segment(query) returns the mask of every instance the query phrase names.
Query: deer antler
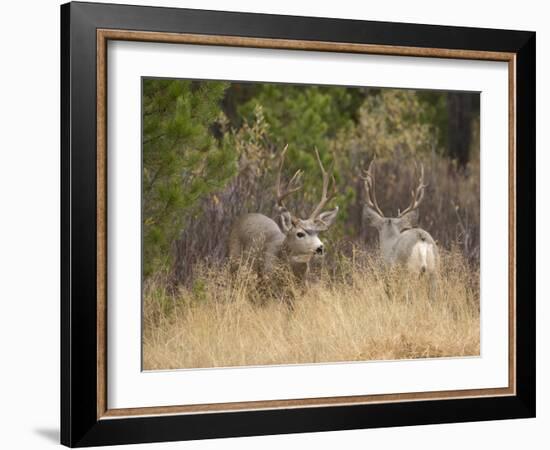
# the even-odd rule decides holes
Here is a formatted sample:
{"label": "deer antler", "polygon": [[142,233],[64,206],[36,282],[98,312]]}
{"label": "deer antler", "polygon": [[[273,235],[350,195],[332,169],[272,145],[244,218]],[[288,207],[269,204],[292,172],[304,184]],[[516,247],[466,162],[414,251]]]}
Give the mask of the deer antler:
{"label": "deer antler", "polygon": [[384,217],[384,214],[379,207],[377,201],[375,191],[375,159],[374,157],[369,166],[368,170],[364,171],[364,176],[360,178],[362,178],[364,182],[366,198],[365,198],[367,205],[373,209],[382,217]]}
{"label": "deer antler", "polygon": [[284,163],[286,152],[288,148],[288,143],[282,151],[276,181],[276,185],[277,207],[286,209],[286,208],[283,202],[284,199],[293,193],[296,192],[302,188],[302,184],[299,184],[303,171],[298,169],[287,184],[284,190],[281,189],[281,174]]}
{"label": "deer antler", "polygon": [[[318,163],[322,173],[323,179],[323,190],[321,199],[319,203],[310,215],[309,220],[313,220],[316,219],[328,202],[335,196],[337,191],[335,178],[333,174],[333,170],[332,167],[329,174],[326,170],[323,165],[317,148],[315,148],[315,152]],[[330,187],[330,193],[328,192]]]}
{"label": "deer antler", "polygon": [[[427,184],[424,184],[424,168],[422,162],[420,165],[420,175],[418,185],[415,189],[411,190],[411,202],[409,206],[403,211],[398,213],[398,217],[401,217],[407,213],[418,208],[424,197],[425,189],[427,186]],[[414,167],[417,167],[416,162]]]}

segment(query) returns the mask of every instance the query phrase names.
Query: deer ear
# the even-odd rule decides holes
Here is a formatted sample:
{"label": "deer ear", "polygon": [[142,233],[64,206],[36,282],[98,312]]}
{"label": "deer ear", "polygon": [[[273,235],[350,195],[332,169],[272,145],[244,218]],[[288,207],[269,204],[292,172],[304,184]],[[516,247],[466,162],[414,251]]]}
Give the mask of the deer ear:
{"label": "deer ear", "polygon": [[285,209],[282,209],[280,215],[280,227],[283,232],[283,233],[287,234],[293,226],[291,214]]}
{"label": "deer ear", "polygon": [[399,222],[399,226],[401,230],[409,228],[414,228],[418,223],[419,214],[417,209],[408,212],[401,217]]}
{"label": "deer ear", "polygon": [[368,206],[369,205],[364,205],[363,212],[363,219],[367,224],[376,228],[380,228],[384,222],[384,218],[373,209]]}
{"label": "deer ear", "polygon": [[333,209],[334,210],[327,211],[320,213],[318,217],[315,220],[315,228],[319,231],[325,231],[333,224],[335,220],[339,210],[338,206]]}

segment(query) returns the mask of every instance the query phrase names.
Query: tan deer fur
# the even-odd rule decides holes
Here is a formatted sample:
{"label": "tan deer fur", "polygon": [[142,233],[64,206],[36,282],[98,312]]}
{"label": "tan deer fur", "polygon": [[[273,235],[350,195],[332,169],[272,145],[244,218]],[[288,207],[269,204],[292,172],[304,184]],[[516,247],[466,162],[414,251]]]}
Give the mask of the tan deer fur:
{"label": "tan deer fur", "polygon": [[411,273],[434,275],[438,271],[439,259],[437,246],[433,238],[427,231],[416,227],[418,220],[418,208],[423,199],[425,189],[423,165],[421,166],[418,186],[411,193],[412,199],[410,205],[396,217],[386,217],[378,206],[375,193],[375,164],[373,159],[363,179],[365,188],[366,198],[363,213],[364,220],[378,230],[381,256],[382,260],[390,266],[399,265],[406,267]]}
{"label": "tan deer fur", "polygon": [[[323,177],[323,191],[321,200],[308,219],[299,218],[290,213],[284,205],[283,200],[291,194],[298,191],[302,187],[299,183],[302,173],[301,171],[296,172],[287,185],[285,190],[281,190],[281,173],[287,146],[283,150],[277,176],[276,195],[279,214],[278,219],[280,223],[260,213],[250,213],[239,217],[232,227],[229,240],[229,255],[231,260],[236,261],[246,252],[253,252],[258,255],[257,268],[261,276],[269,276],[277,263],[282,262],[288,264],[295,275],[302,279],[306,279],[311,259],[316,255],[323,255],[325,251],[323,243],[319,237],[319,233],[328,229],[334,221],[338,212],[338,207],[326,212],[320,212],[336,193],[334,178],[325,171],[317,151],[316,155]],[[332,192],[329,193],[329,184],[332,184]]]}

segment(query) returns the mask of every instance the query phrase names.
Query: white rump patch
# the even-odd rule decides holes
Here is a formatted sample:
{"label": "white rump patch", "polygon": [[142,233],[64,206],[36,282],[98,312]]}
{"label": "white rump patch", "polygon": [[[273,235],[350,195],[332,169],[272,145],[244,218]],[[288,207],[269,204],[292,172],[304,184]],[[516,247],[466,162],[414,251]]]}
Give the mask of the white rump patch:
{"label": "white rump patch", "polygon": [[420,273],[423,272],[430,272],[435,270],[435,253],[432,244],[424,241],[418,241],[413,247],[411,252],[411,256],[409,260],[408,265],[409,270]]}

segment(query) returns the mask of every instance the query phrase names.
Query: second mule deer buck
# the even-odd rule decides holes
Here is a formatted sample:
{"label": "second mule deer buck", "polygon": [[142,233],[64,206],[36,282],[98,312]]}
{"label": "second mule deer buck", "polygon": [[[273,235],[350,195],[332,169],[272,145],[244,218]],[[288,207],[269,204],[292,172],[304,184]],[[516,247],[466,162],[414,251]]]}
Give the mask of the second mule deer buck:
{"label": "second mule deer buck", "polygon": [[276,192],[279,215],[280,225],[270,218],[262,214],[256,213],[251,213],[241,216],[232,227],[229,242],[229,256],[234,261],[247,251],[253,251],[259,254],[257,269],[261,277],[268,277],[277,262],[282,261],[288,263],[293,273],[300,279],[305,280],[309,269],[310,260],[316,255],[323,255],[325,251],[323,243],[318,237],[319,233],[327,230],[333,223],[338,212],[338,206],[332,210],[323,212],[323,209],[336,193],[335,179],[332,173],[327,173],[316,150],[316,157],[322,173],[323,181],[322,196],[320,201],[308,218],[304,219],[298,217],[288,211],[283,202],[285,198],[301,189],[300,181],[303,171],[297,171],[283,189],[281,185],[281,174],[288,145],[282,151],[276,182]]}
{"label": "second mule deer buck", "polygon": [[397,217],[386,217],[379,207],[376,199],[375,188],[375,163],[373,159],[363,178],[366,198],[363,215],[367,222],[378,230],[381,255],[382,260],[390,266],[402,265],[410,272],[418,274],[427,274],[434,280],[438,268],[439,258],[437,246],[433,238],[427,231],[415,227],[418,220],[418,208],[424,197],[425,188],[423,164],[420,168],[420,175],[417,187],[411,191],[411,203],[406,209],[398,213]]}

